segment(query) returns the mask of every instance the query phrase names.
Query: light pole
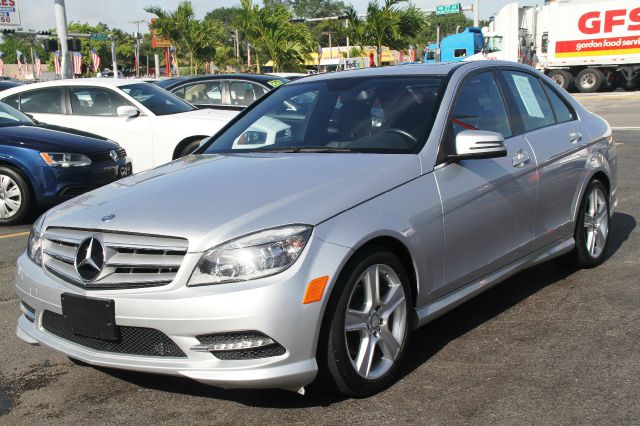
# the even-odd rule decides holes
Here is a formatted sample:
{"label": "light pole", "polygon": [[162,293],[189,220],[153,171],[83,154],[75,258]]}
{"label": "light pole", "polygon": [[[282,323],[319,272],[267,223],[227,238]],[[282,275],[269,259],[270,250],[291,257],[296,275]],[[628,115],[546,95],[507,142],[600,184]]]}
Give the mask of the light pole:
{"label": "light pole", "polygon": [[54,10],[56,21],[56,28],[60,44],[61,58],[61,70],[63,78],[71,78],[71,69],[68,56],[67,31],[67,24],[65,4],[64,0],[54,0]]}
{"label": "light pole", "polygon": [[140,57],[140,41],[139,43],[140,32],[139,27],[140,23],[146,23],[146,21],[144,20],[137,20],[135,21],[131,21],[130,23],[136,24],[137,28],[135,35],[135,71],[136,77],[139,77],[140,75],[139,71],[140,67],[140,61],[139,63]]}
{"label": "light pole", "polygon": [[479,26],[479,4],[480,0],[474,0],[474,6],[473,4],[474,14],[474,26],[477,27]]}

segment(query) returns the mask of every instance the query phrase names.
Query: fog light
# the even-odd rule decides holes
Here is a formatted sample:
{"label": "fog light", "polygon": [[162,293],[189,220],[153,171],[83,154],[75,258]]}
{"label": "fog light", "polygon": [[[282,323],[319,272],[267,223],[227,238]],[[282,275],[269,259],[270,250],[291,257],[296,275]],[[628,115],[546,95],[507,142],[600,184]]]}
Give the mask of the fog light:
{"label": "fog light", "polygon": [[266,337],[258,337],[256,338],[247,338],[240,340],[230,340],[211,343],[198,344],[191,347],[191,350],[201,352],[212,352],[225,351],[240,350],[258,348],[274,344],[276,343],[273,339]]}
{"label": "fog light", "polygon": [[26,319],[33,323],[34,321],[35,323],[35,309],[30,306],[29,305],[22,301],[20,305],[20,308],[23,314],[25,315]]}

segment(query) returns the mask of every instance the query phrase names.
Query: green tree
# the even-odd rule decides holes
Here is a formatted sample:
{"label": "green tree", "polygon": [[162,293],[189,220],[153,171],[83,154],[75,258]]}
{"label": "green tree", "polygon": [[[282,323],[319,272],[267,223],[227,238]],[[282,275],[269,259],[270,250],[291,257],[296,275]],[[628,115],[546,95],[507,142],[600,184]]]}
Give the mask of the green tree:
{"label": "green tree", "polygon": [[273,2],[269,3],[263,8],[253,4],[252,0],[241,0],[241,11],[236,22],[248,41],[257,49],[256,61],[259,65],[258,55],[264,53],[274,63],[273,67],[276,72],[286,68],[297,68],[308,57],[308,53],[315,49],[315,40],[308,28],[303,24],[291,22],[292,14],[284,5]]}
{"label": "green tree", "polygon": [[353,6],[349,7],[346,13],[350,28],[349,32],[352,39],[360,46],[371,45],[377,47],[378,64],[381,64],[381,52],[382,46],[387,46],[393,49],[404,49],[411,39],[415,38],[419,31],[425,24],[425,17],[421,10],[410,3],[405,7],[398,7],[399,4],[407,2],[404,0],[385,0],[384,4],[380,5],[377,0],[371,0],[368,5],[365,19],[359,17]]}
{"label": "green tree", "polygon": [[416,45],[424,47],[427,43],[435,42],[437,38],[437,29],[440,25],[440,35],[442,39],[448,35],[455,34],[457,30],[461,31],[465,28],[472,25],[473,21],[465,16],[462,12],[457,14],[441,15],[431,15],[426,18],[426,23],[411,41]]}

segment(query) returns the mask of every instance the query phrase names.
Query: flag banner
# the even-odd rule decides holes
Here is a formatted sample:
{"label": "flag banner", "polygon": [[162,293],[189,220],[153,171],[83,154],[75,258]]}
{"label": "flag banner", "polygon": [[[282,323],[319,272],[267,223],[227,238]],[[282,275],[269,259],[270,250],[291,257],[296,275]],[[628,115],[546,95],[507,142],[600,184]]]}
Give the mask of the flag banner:
{"label": "flag banner", "polygon": [[16,58],[18,66],[18,69],[19,73],[24,73],[23,63],[22,63],[20,59],[23,54],[21,51],[17,50],[16,51]]}
{"label": "flag banner", "polygon": [[95,50],[91,49],[91,56],[93,67],[94,72],[99,72],[99,68],[101,63],[101,59],[100,57]]}
{"label": "flag banner", "polygon": [[82,74],[82,54],[79,52],[74,52],[73,55],[73,63],[74,75],[78,75]]}
{"label": "flag banner", "polygon": [[177,58],[175,54],[176,53],[172,53],[172,65],[175,71],[176,76],[179,76],[180,74],[178,66]]}
{"label": "flag banner", "polygon": [[54,60],[55,74],[57,75],[61,75],[60,53],[60,51],[55,51],[54,54]]}
{"label": "flag banner", "polygon": [[4,76],[4,64],[2,58],[4,53],[1,50],[0,53],[0,76]]}
{"label": "flag banner", "polygon": [[42,72],[42,66],[41,61],[37,53],[37,52],[34,51],[34,62],[35,76],[39,78]]}

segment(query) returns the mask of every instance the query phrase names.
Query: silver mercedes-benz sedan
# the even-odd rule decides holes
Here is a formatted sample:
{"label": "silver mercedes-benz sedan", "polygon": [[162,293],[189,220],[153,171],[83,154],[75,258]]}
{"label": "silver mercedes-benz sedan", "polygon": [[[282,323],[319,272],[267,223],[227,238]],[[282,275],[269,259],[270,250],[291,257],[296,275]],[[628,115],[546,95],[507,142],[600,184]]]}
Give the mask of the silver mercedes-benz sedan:
{"label": "silver mercedes-benz sedan", "polygon": [[311,77],[282,86],[246,110],[190,156],[103,187],[50,210],[34,224],[26,253],[18,259],[15,287],[23,305],[16,332],[25,342],[44,345],[92,365],[182,376],[221,387],[282,388],[301,391],[316,378],[344,395],[366,396],[393,384],[407,348],[410,332],[520,270],[561,255],[579,267],[595,267],[606,259],[610,218],[616,204],[616,153],[609,124],[586,109],[548,78],[528,67],[512,63],[486,61],[460,64],[412,65],[353,71]]}

